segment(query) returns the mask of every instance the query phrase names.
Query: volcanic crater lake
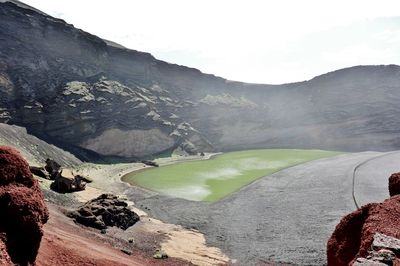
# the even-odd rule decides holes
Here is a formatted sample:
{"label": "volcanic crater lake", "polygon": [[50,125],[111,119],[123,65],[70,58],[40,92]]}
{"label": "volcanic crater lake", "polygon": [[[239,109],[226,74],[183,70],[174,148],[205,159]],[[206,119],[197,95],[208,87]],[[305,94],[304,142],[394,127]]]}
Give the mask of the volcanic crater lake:
{"label": "volcanic crater lake", "polygon": [[184,162],[133,172],[124,176],[122,180],[131,184],[174,197],[198,201],[216,201],[238,190],[263,176],[269,175],[285,168],[313,160],[330,157],[340,154],[342,152],[317,150],[281,149],[262,149],[258,150],[250,150],[224,153],[214,156],[210,159]]}

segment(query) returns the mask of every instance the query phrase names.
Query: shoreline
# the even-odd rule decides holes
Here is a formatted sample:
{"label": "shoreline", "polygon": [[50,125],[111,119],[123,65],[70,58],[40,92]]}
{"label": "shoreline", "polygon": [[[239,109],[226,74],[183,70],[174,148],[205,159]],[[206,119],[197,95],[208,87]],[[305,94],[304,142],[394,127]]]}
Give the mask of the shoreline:
{"label": "shoreline", "polygon": [[[90,187],[94,187],[98,189],[105,190],[110,189],[109,185],[117,183],[118,184],[126,185],[130,187],[139,188],[150,193],[155,193],[155,192],[142,187],[133,185],[123,180],[126,175],[139,171],[148,169],[153,167],[144,164],[140,162],[135,162],[131,163],[103,164],[84,163],[76,167],[72,168],[73,171],[80,174],[87,175],[93,178],[94,182],[88,185]],[[173,156],[155,159],[154,161],[158,163],[160,167],[190,161],[194,161],[207,160],[212,158],[223,153],[208,153],[203,156],[198,155],[190,156]],[[76,194],[80,194],[80,192],[76,192]]]}
{"label": "shoreline", "polygon": [[[94,182],[89,184],[86,191],[74,193],[82,202],[92,199],[102,193],[111,192],[126,199],[131,208],[141,217],[141,222],[131,229],[136,239],[140,235],[158,239],[152,246],[152,251],[156,248],[164,251],[172,258],[181,259],[196,265],[226,265],[255,262],[255,256],[260,261],[269,261],[273,255],[277,260],[292,263],[301,261],[313,264],[317,261],[322,261],[324,252],[321,240],[310,245],[310,252],[300,253],[292,250],[301,250],[304,242],[292,240],[283,242],[273,241],[280,236],[277,232],[287,231],[284,236],[295,236],[300,239],[307,237],[297,231],[298,225],[304,230],[320,224],[326,225],[317,232],[313,233],[320,240],[331,231],[330,225],[332,217],[329,213],[320,216],[308,224],[298,219],[281,221],[281,217],[287,217],[288,211],[293,218],[298,211],[304,208],[305,213],[312,213],[315,206],[322,208],[343,195],[329,194],[323,189],[319,191],[313,191],[311,198],[300,198],[307,201],[308,205],[295,201],[287,194],[300,193],[295,196],[304,197],[301,189],[331,178],[341,179],[340,185],[346,187],[346,182],[342,181],[347,168],[362,158],[372,156],[367,153],[358,153],[354,154],[345,154],[311,161],[282,170],[258,180],[236,192],[230,197],[211,204],[169,197],[137,186],[133,186],[121,180],[123,174],[143,169],[150,168],[141,163],[102,165],[85,164],[78,167],[81,172],[91,173]],[[191,160],[206,159],[197,157],[186,158],[178,156],[163,160],[162,165],[172,164]],[[127,231],[114,237],[125,239]],[[340,213],[343,206],[339,204],[336,208]],[[249,236],[244,240],[243,233]],[[256,231],[250,229],[257,225]],[[266,197],[267,193],[274,197]],[[315,205],[316,201],[323,204]],[[279,247],[279,253],[274,247]],[[210,155],[207,159],[214,158]],[[209,254],[213,254],[211,259]]]}
{"label": "shoreline", "polygon": [[[163,167],[165,166],[188,162],[208,160],[213,159],[217,156],[218,156],[224,153],[221,152],[217,152],[219,153],[207,153],[203,156],[196,155],[192,156],[179,156],[177,159],[172,156],[168,157],[160,158],[155,159],[154,161],[159,164],[159,167]],[[145,187],[135,184],[133,184],[127,181],[124,181],[125,178],[129,178],[128,175],[147,170],[150,168],[154,168],[156,167],[144,165],[143,163],[138,163],[143,165],[145,166],[141,168],[135,167],[133,167],[129,170],[124,171],[120,173],[121,177],[119,178],[120,182],[121,182],[128,185],[129,186],[142,189],[146,191],[158,194],[160,194],[159,192],[151,190]]]}
{"label": "shoreline", "polygon": [[[209,204],[202,202],[197,202],[163,196],[158,196],[137,200],[138,204],[142,207],[147,208],[152,216],[172,224],[180,224],[187,228],[195,228],[205,236],[208,244],[219,248],[231,258],[231,263],[237,263],[241,265],[254,264],[270,261],[277,261],[297,265],[320,265],[325,263],[325,238],[331,234],[334,227],[348,208],[355,206],[351,198],[347,196],[350,181],[347,177],[349,168],[377,153],[354,153],[334,156],[310,161],[290,167],[261,178],[220,201]],[[331,179],[337,181],[336,193],[332,193]],[[314,187],[317,183],[317,189],[313,189],[311,193],[304,193],[305,188]],[[334,209],[331,213],[325,209],[329,207]],[[309,242],[310,235],[316,241]],[[315,215],[316,208],[320,215]],[[131,198],[137,197],[132,193]],[[308,244],[305,248],[304,241]]]}
{"label": "shoreline", "polygon": [[[223,153],[209,154],[200,160],[193,159],[181,160],[168,160],[160,164],[160,167],[174,165],[173,168],[169,168],[159,169],[155,168],[150,172],[142,172],[146,168],[135,170],[128,174],[122,176],[121,180],[134,187],[141,188],[145,190],[172,198],[178,198],[190,201],[197,201],[213,203],[225,199],[234,193],[251,184],[261,178],[283,170],[306,162],[339,155],[343,154],[342,152],[313,149],[304,150],[298,149],[255,149],[253,150]],[[192,175],[191,165],[196,168],[201,165],[206,165],[200,170],[207,173],[222,175],[222,178],[229,174],[231,175],[223,185],[219,177],[203,179],[201,175],[196,179],[192,179],[190,185],[185,183],[189,171]],[[217,183],[216,188],[223,186],[230,187],[232,189],[222,189],[218,190],[210,185],[211,181]],[[213,164],[213,162],[200,162],[209,159],[215,159],[215,162],[221,163],[221,166]],[[184,180],[182,184],[177,181],[180,178]],[[184,192],[193,190],[194,194],[190,192]],[[235,166],[235,160],[239,161]],[[176,184],[176,189],[174,186],[169,184]],[[190,165],[189,168],[184,165]]]}
{"label": "shoreline", "polygon": [[[144,188],[132,185],[122,180],[125,175],[137,171],[153,168],[142,163],[126,163],[124,164],[101,165],[95,164],[83,164],[75,168],[75,172],[87,175],[93,179],[93,182],[87,185],[86,190],[74,193],[77,200],[83,203],[99,196],[104,193],[112,193],[126,200],[131,209],[138,214],[141,218],[140,224],[133,226],[131,230],[135,231],[139,231],[147,235],[161,236],[162,240],[158,244],[162,250],[168,254],[168,256],[186,261],[195,265],[225,265],[231,262],[230,258],[218,248],[207,243],[205,235],[197,230],[186,228],[179,223],[172,223],[163,221],[158,218],[148,214],[149,209],[141,206],[137,206],[135,200],[130,198],[128,194],[132,193],[141,198],[145,199],[160,194]],[[184,157],[178,156],[158,159],[154,160],[162,166],[188,161],[204,160],[212,158],[221,153],[212,153],[205,156],[198,156]]]}

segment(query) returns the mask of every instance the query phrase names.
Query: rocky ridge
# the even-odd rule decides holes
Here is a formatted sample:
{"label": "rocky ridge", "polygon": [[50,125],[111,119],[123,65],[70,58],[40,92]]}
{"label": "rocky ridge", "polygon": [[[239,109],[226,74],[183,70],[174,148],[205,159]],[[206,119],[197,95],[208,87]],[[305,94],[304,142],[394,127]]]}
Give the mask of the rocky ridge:
{"label": "rocky ridge", "polygon": [[114,45],[58,19],[32,9],[8,1],[0,4],[0,122],[25,126],[30,133],[70,151],[84,160],[104,158],[130,160],[159,154],[176,152],[188,154],[217,150],[231,150],[267,147],[314,148],[351,151],[368,150],[392,150],[400,147],[398,124],[400,92],[400,67],[395,65],[381,66],[360,66],[331,72],[308,81],[281,85],[245,84],[202,73],[196,69],[171,64],[158,60],[149,54]]}
{"label": "rocky ridge", "polygon": [[[34,11],[30,9],[26,9],[9,2],[0,4],[3,19],[0,35],[4,37],[9,35],[9,27],[17,29],[12,38],[0,38],[2,50],[0,57],[0,92],[2,96],[0,118],[2,122],[24,125],[30,131],[46,140],[68,148],[75,147],[74,152],[82,156],[79,149],[92,151],[100,155],[129,158],[143,157],[165,152],[171,152],[178,147],[188,153],[197,153],[200,146],[202,150],[213,150],[213,146],[196,130],[171,110],[192,104],[175,97],[171,98],[167,91],[153,82],[145,86],[135,81],[128,81],[115,76],[111,53],[126,51],[130,57],[134,52],[108,45],[101,39],[76,29],[62,21]],[[26,27],[32,27],[34,37],[28,41],[26,37],[21,39],[19,34],[25,35]],[[44,46],[42,44],[43,38],[48,40]],[[20,53],[20,48],[26,52]],[[192,137],[196,145],[191,142]],[[111,142],[115,145],[105,144]]]}

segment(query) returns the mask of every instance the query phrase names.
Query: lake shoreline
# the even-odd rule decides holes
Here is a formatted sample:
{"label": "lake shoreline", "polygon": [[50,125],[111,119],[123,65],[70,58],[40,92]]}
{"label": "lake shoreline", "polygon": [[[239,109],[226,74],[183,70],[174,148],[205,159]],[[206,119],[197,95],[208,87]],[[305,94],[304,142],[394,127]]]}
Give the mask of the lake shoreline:
{"label": "lake shoreline", "polygon": [[222,154],[212,154],[200,160],[196,156],[194,159],[176,160],[169,158],[154,161],[160,164],[160,168],[145,168],[137,169],[123,176],[121,180],[133,186],[142,188],[160,194],[168,195],[173,197],[196,201],[215,202],[229,196],[232,193],[248,185],[262,177],[305,162],[337,155],[342,152],[318,150],[286,149],[259,149],[224,153]]}
{"label": "lake shoreline", "polygon": [[[159,194],[150,197],[142,198],[133,191],[127,196],[137,203],[140,207],[148,209],[151,215],[169,223],[180,224],[186,228],[194,229],[204,234],[209,245],[218,247],[234,261],[242,265],[251,265],[267,261],[287,262],[288,264],[315,265],[322,265],[326,263],[325,241],[348,208],[354,206],[349,190],[352,178],[348,178],[348,170],[366,159],[376,156],[376,152],[366,152],[364,153],[346,153],[327,158],[318,159],[286,168],[271,175],[265,176],[233,193],[228,197],[215,202],[192,201]],[[319,241],[308,241],[311,236]],[[310,193],[305,193],[305,189],[311,189]],[[332,187],[333,179],[337,187]],[[338,192],[333,193],[332,189]]]}
{"label": "lake shoreline", "polygon": [[[89,186],[97,186],[106,184],[102,180],[110,180],[105,187],[106,191],[113,190],[116,194],[124,196],[130,201],[134,202],[134,207],[167,224],[182,225],[183,227],[175,227],[167,232],[167,235],[174,234],[175,230],[194,236],[199,240],[205,237],[204,247],[219,247],[219,262],[225,261],[228,255],[230,263],[236,261],[240,263],[255,262],[252,258],[256,255],[264,260],[273,254],[281,261],[294,262],[293,258],[301,258],[308,263],[315,262],[323,259],[324,252],[319,243],[311,245],[313,250],[318,250],[317,254],[299,249],[303,242],[283,242],[283,246],[279,243],[271,243],[268,236],[281,231],[280,226],[287,223],[303,226],[308,224],[301,220],[292,221],[292,219],[281,221],[277,217],[286,217],[287,212],[293,213],[305,208],[304,212],[313,215],[315,203],[309,202],[305,205],[291,201],[291,194],[297,191],[302,195],[301,188],[313,184],[318,184],[317,180],[324,176],[339,178],[345,173],[348,166],[361,155],[344,154],[328,158],[324,158],[290,167],[269,176],[263,177],[233,193],[228,197],[216,202],[208,202],[190,201],[159,194],[136,186],[132,186],[120,180],[122,176],[118,174],[118,169],[127,172],[132,170],[132,164],[124,165],[103,166],[96,172],[104,175],[94,176],[95,182]],[[198,250],[185,244],[177,249],[175,243],[182,243],[179,238],[170,237],[174,240],[168,243],[170,248],[175,246],[175,251],[179,252],[184,247],[195,255],[199,255]],[[320,234],[317,239],[322,238],[328,232],[332,232],[330,227],[321,231],[317,230],[314,234]],[[317,203],[323,200],[329,193],[324,192],[314,196]],[[154,223],[149,221],[148,227],[151,232],[156,232]],[[327,224],[326,220],[310,222],[312,226],[319,224]],[[298,189],[290,190],[286,184],[296,185]],[[277,252],[270,244],[277,245],[282,252]],[[137,163],[134,168],[142,169],[145,165]],[[180,257],[188,260],[187,254],[175,254]],[[318,175],[310,175],[311,169],[317,170]],[[341,165],[337,169],[330,166],[337,164]],[[250,237],[245,239],[241,237],[244,233]],[[329,214],[321,218],[330,219]],[[289,251],[286,246],[294,247]],[[279,205],[275,205],[281,201],[285,203]],[[107,172],[107,167],[114,170]],[[201,233],[201,235],[193,234],[193,232]],[[329,200],[330,204],[337,201]],[[298,250],[302,251],[297,253],[292,250]],[[310,257],[315,255],[317,259]],[[301,204],[295,206],[290,204]],[[290,231],[289,236],[294,233]],[[147,219],[143,219],[147,224]],[[251,246],[251,250],[247,248]]]}
{"label": "lake shoreline", "polygon": [[[225,265],[231,260],[220,249],[207,243],[204,234],[194,229],[184,227],[179,223],[170,223],[148,214],[150,209],[141,205],[139,202],[144,199],[158,196],[159,194],[137,186],[133,186],[126,182],[122,181],[123,176],[132,172],[154,168],[141,163],[123,163],[119,164],[83,164],[73,170],[79,173],[91,177],[94,182],[87,184],[85,191],[74,192],[74,197],[79,201],[84,203],[104,193],[111,193],[116,195],[127,201],[131,209],[141,217],[141,222],[133,228],[142,234],[159,237],[163,240],[156,244],[171,257],[180,259],[198,265]],[[161,165],[171,164],[191,160],[203,160],[211,158],[218,154],[208,154],[205,156],[197,156],[185,157],[177,156],[166,158],[161,158]]]}
{"label": "lake shoreline", "polygon": [[[183,156],[174,156],[158,158],[153,160],[161,167],[182,163],[189,162],[207,160],[213,159],[218,156],[224,153],[221,152],[216,153],[207,153],[203,156],[199,155]],[[134,175],[142,171],[150,170],[156,167],[144,165],[142,167],[138,166],[132,166],[132,168],[126,170],[121,173],[120,182],[121,182],[130,186],[135,187],[141,188],[141,189],[156,193],[160,193],[131,182],[125,181],[131,174]]]}

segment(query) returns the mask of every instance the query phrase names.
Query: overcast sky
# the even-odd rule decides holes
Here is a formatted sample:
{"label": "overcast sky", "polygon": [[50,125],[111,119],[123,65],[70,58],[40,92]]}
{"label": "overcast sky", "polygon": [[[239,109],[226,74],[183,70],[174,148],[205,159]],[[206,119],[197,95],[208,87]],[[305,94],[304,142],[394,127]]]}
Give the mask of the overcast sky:
{"label": "overcast sky", "polygon": [[170,62],[197,68],[206,73],[211,73],[228,79],[249,82],[274,84],[306,80],[323,73],[341,68],[363,64],[400,64],[400,0],[273,0],[119,0],[21,0],[26,3],[100,37],[111,40],[133,49],[152,53],[157,58]]}

